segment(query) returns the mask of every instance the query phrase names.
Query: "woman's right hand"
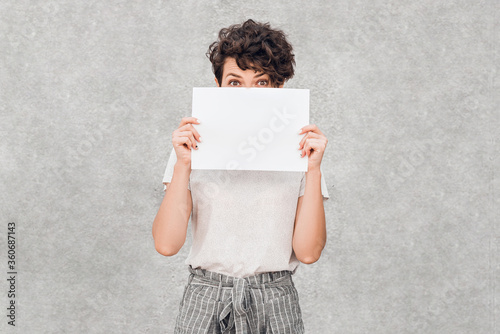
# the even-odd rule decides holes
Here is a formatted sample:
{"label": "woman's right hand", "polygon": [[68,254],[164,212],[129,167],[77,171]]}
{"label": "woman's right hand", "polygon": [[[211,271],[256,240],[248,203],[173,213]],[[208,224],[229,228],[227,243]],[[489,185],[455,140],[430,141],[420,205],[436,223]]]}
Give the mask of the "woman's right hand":
{"label": "woman's right hand", "polygon": [[179,126],[172,134],[172,141],[177,158],[177,162],[182,164],[186,166],[190,166],[191,162],[191,148],[197,149],[197,144],[196,140],[201,142],[200,138],[202,138],[192,124],[199,124],[200,122],[194,117],[183,117]]}

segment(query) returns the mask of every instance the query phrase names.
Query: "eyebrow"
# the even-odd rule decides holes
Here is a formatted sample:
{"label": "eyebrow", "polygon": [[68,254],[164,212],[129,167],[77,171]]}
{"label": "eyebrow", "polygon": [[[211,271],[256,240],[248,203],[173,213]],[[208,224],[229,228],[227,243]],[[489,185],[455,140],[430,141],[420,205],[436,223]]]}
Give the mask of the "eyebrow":
{"label": "eyebrow", "polygon": [[[226,79],[229,76],[233,76],[238,78],[242,78],[242,77],[234,73],[229,73],[226,75]],[[257,78],[262,76],[266,74],[267,73],[262,72],[262,73],[255,76],[254,78]]]}

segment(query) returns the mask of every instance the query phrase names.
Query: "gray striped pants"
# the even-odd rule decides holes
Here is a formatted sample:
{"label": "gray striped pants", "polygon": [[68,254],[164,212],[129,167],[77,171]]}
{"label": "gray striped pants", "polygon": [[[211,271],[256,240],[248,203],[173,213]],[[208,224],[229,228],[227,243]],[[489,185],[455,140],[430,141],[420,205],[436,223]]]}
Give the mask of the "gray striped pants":
{"label": "gray striped pants", "polygon": [[175,326],[175,334],[195,333],[204,334],[220,333],[255,334],[265,333],[282,334],[303,334],[304,330],[298,294],[292,279],[292,272],[287,270],[263,273],[248,277],[242,278],[233,277],[199,268],[194,269],[189,265],[190,273],[179,308]]}

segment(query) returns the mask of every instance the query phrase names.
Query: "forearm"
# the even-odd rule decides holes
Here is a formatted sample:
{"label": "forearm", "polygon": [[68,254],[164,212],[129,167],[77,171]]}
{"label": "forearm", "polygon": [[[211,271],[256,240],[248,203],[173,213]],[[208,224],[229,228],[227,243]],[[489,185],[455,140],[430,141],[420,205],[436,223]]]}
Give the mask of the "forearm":
{"label": "forearm", "polygon": [[298,213],[296,219],[293,240],[293,248],[297,257],[301,262],[308,263],[316,262],[320,257],[322,251],[326,243],[326,230],[325,215],[323,203],[323,197],[321,191],[321,173],[319,168],[306,172],[306,183],[300,211]]}
{"label": "forearm", "polygon": [[152,231],[156,250],[160,253],[167,256],[175,255],[182,247],[186,238],[187,228],[192,207],[191,198],[189,195],[188,185],[190,174],[190,166],[181,165],[176,163],[171,181],[169,185],[154,221]]}

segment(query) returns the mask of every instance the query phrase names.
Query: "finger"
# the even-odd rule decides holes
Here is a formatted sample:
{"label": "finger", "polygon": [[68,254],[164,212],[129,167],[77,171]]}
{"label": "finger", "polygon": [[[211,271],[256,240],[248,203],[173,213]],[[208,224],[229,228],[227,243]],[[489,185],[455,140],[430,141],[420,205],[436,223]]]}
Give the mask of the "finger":
{"label": "finger", "polygon": [[307,132],[304,137],[300,140],[299,144],[299,148],[298,148],[299,150],[303,149],[303,146],[309,135],[309,132]]}
{"label": "finger", "polygon": [[305,141],[304,145],[301,151],[301,157],[303,157],[307,155],[307,151],[309,146],[309,141],[307,141],[309,140]]}
{"label": "finger", "polygon": [[299,149],[302,149],[303,145],[307,138],[320,138],[320,135],[313,132],[307,132],[306,134],[299,143]]}
{"label": "finger", "polygon": [[190,139],[193,144],[193,148],[197,149],[198,147],[197,143],[195,139],[195,138],[191,132],[191,135],[189,137]]}
{"label": "finger", "polygon": [[187,124],[177,129],[178,130],[185,131],[189,131],[193,132],[195,138],[200,142],[201,142],[200,137],[201,137],[197,130],[195,128],[192,124]]}
{"label": "finger", "polygon": [[304,126],[299,133],[300,134],[302,134],[308,131],[311,131],[322,135],[323,134],[315,124],[311,124]]}
{"label": "finger", "polygon": [[303,148],[301,152],[301,157],[307,156],[307,152],[309,149],[309,141],[306,141]]}
{"label": "finger", "polygon": [[191,149],[191,143],[189,138],[185,137],[176,137],[175,140],[173,140],[174,145],[179,146],[183,146],[181,147],[187,146],[188,149]]}
{"label": "finger", "polygon": [[193,123],[200,123],[196,117],[184,117],[183,119],[182,117],[179,127],[186,125],[184,124]]}
{"label": "finger", "polygon": [[311,153],[311,150],[318,151],[320,151],[321,145],[321,141],[317,139],[309,139],[306,143],[304,147],[303,152],[304,153],[309,157]]}
{"label": "finger", "polygon": [[184,137],[188,137],[193,144],[192,147],[195,148],[197,147],[197,144],[192,132],[190,131],[179,131],[178,133],[177,131],[177,136]]}
{"label": "finger", "polygon": [[309,141],[308,144],[307,148],[306,149],[306,154],[309,158],[310,157],[312,149],[313,150],[315,150],[315,146],[314,146],[313,142]]}
{"label": "finger", "polygon": [[304,149],[304,154],[308,156],[309,157],[311,153],[311,149],[314,149],[312,145],[311,146],[311,141],[309,141],[305,144]]}
{"label": "finger", "polygon": [[188,149],[192,150],[191,149],[192,145],[191,139],[188,137],[176,137],[173,139],[173,143],[179,145],[177,146],[181,146],[186,145]]}

